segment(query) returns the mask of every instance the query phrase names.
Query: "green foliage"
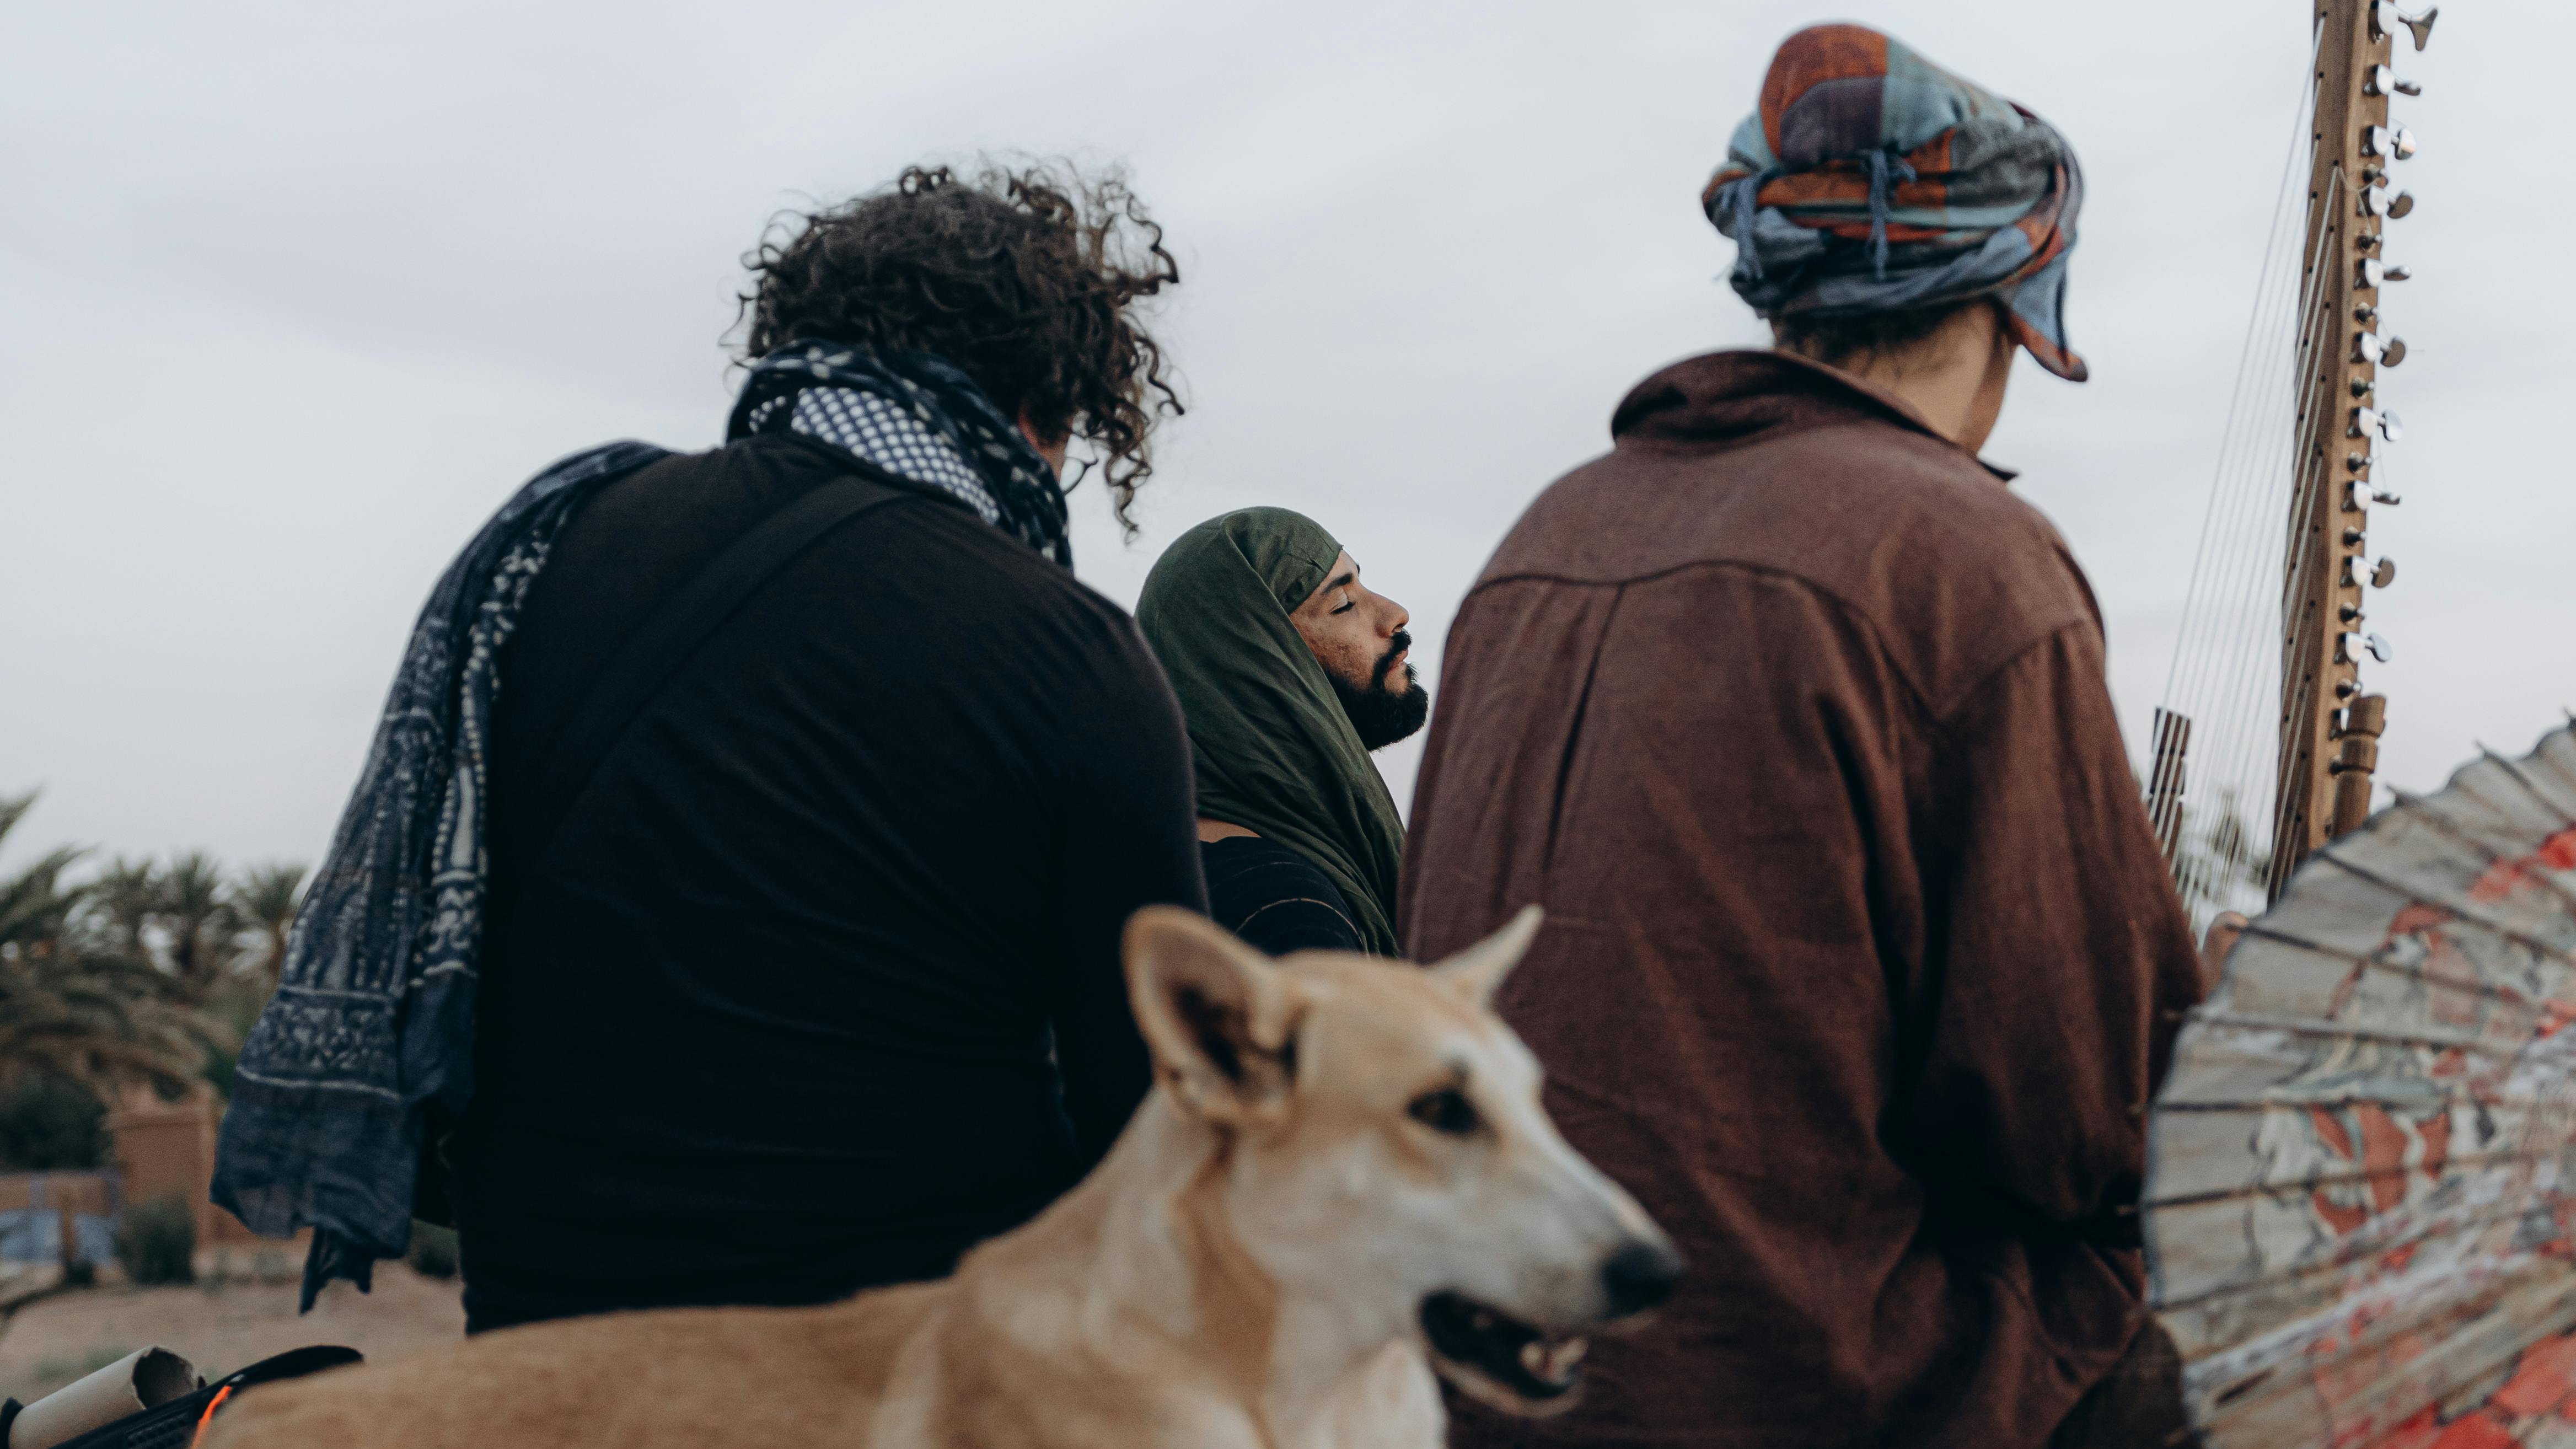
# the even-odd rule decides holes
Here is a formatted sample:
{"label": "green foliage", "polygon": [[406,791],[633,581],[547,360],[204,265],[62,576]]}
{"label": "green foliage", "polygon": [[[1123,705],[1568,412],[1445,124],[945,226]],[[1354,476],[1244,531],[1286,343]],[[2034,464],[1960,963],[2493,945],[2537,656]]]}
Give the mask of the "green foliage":
{"label": "green foliage", "polygon": [[456,1230],[415,1219],[406,1259],[410,1267],[425,1276],[442,1279],[455,1277],[459,1265]]}
{"label": "green foliage", "polygon": [[307,872],[302,864],[274,862],[245,868],[230,889],[229,900],[235,916],[253,936],[256,959],[247,967],[260,985],[259,999],[262,1004],[274,987],[284,959],[289,932],[300,903]]}
{"label": "green foliage", "polygon": [[195,1218],[188,1204],[174,1195],[127,1206],[115,1243],[116,1255],[131,1282],[137,1285],[180,1284],[194,1282]]}
{"label": "green foliage", "polygon": [[50,1074],[29,1073],[10,1086],[0,1087],[0,1170],[43,1171],[93,1169],[106,1165],[108,1142],[104,1127],[105,1108],[93,1091]]}
{"label": "green foliage", "polygon": [[[65,847],[0,880],[0,1089],[32,1073],[62,1078],[103,1097],[127,1082],[146,1081],[167,1097],[202,1079],[229,1094],[234,1056],[275,985],[304,881],[302,866],[267,863],[231,876],[206,852],[183,852],[165,863],[119,856],[84,881],[67,880],[86,852]],[[36,797],[0,797],[0,840],[19,824]]]}
{"label": "green foliage", "polygon": [[151,898],[154,922],[158,926],[168,961],[188,997],[198,1001],[233,967],[244,925],[234,910],[221,867],[203,850],[176,855],[158,875],[157,889]]}

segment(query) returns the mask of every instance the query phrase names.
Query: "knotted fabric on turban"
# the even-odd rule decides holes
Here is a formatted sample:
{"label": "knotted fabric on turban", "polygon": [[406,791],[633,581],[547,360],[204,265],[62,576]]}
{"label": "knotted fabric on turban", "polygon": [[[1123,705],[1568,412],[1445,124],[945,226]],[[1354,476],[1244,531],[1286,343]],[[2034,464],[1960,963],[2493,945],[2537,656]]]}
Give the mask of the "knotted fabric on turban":
{"label": "knotted fabric on turban", "polygon": [[1764,317],[1844,317],[1921,308],[1991,295],[2002,301],[2015,338],[2052,374],[2082,382],[2088,368],[2067,344],[2062,317],[2067,265],[2082,195],[2081,169],[2062,135],[2035,114],[1931,64],[1892,38],[1863,26],[1832,23],[1800,31],[1783,42],[1766,75],[1758,110],[1742,122],[1701,200],[1710,220],[1739,246],[1731,285]]}

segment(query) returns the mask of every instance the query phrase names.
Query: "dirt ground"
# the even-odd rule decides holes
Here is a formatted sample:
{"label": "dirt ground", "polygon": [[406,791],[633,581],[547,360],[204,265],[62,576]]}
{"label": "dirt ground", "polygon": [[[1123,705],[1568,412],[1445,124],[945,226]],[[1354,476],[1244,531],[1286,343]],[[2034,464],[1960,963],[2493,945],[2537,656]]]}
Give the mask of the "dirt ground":
{"label": "dirt ground", "polygon": [[58,1294],[21,1307],[0,1326],[0,1394],[29,1401],[143,1346],[156,1345],[178,1352],[210,1380],[275,1353],[313,1344],[346,1345],[377,1361],[461,1338],[464,1322],[457,1281],[426,1278],[397,1262],[378,1263],[371,1295],[341,1281],[327,1288],[309,1316],[296,1315],[297,1281],[282,1275],[271,1281],[204,1271],[196,1285],[146,1288],[102,1287]]}

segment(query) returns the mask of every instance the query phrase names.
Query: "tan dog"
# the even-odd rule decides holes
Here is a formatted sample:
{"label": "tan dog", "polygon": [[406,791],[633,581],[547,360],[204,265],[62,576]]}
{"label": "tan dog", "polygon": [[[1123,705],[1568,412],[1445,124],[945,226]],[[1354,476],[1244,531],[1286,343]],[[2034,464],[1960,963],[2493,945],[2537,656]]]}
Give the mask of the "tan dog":
{"label": "tan dog", "polygon": [[480,1449],[766,1445],[1320,1449],[1324,1446],[1437,1446],[1444,1420],[1430,1364],[1480,1399],[1526,1413],[1569,1402],[1582,1332],[1664,1298],[1680,1266],[1668,1242],[1629,1198],[1568,1148],[1539,1106],[1537,1064],[1485,1003],[1537,930],[1534,907],[1493,938],[1428,971],[1329,952],[1270,961],[1194,914],[1158,907],[1137,915],[1125,936],[1131,996],[1161,1080],[1099,1169],[1035,1221],[972,1252],[951,1279],[866,1293],[828,1308],[643,1311],[511,1329],[401,1360],[253,1391],[214,1422],[214,1449]]}

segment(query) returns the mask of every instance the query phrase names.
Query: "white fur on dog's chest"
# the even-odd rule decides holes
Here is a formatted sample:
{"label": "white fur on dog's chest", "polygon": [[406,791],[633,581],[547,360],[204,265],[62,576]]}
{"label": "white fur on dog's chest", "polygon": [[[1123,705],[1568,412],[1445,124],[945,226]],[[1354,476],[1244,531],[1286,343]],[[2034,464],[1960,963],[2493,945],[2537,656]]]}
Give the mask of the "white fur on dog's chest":
{"label": "white fur on dog's chest", "polygon": [[1420,1351],[1409,1343],[1391,1343],[1328,1416],[1318,1437],[1302,1449],[1438,1449],[1445,1436],[1445,1414],[1436,1379]]}

